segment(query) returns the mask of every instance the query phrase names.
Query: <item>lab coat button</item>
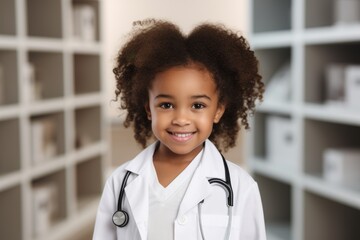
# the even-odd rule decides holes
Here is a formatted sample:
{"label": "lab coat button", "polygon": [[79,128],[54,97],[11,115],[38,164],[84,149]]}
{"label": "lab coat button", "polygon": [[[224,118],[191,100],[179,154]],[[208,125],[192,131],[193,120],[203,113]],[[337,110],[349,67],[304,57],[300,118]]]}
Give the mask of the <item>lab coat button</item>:
{"label": "lab coat button", "polygon": [[180,225],[185,225],[187,222],[187,217],[186,216],[182,216],[177,219],[179,220],[177,220]]}

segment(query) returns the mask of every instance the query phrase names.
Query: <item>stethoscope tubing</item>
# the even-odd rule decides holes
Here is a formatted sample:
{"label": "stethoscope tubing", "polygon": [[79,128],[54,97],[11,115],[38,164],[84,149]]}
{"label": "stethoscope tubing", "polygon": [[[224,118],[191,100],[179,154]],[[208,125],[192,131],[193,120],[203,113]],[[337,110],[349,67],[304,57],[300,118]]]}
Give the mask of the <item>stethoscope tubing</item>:
{"label": "stethoscope tubing", "polygon": [[[234,199],[231,181],[228,166],[225,159],[223,155],[221,155],[223,160],[225,176],[225,181],[219,178],[212,178],[208,180],[210,184],[218,185],[224,189],[227,194],[227,198],[228,214],[229,218],[228,221],[227,228],[224,239],[229,239],[232,220],[232,210]],[[118,199],[117,210],[113,215],[113,223],[118,227],[124,227],[128,224],[129,220],[129,216],[127,212],[122,209],[122,203],[124,198],[125,190],[129,176],[131,175],[131,171],[127,171],[123,179]],[[205,240],[204,232],[203,230],[201,216],[201,206],[204,202],[203,199],[198,205],[199,218],[199,222],[201,235],[203,240]]]}

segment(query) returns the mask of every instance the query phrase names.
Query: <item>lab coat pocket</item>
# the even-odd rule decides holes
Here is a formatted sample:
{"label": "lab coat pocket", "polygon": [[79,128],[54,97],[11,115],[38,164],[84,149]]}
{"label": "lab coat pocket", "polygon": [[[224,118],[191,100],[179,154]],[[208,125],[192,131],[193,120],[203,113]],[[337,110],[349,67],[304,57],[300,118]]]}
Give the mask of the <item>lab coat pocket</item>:
{"label": "lab coat pocket", "polygon": [[[219,215],[211,214],[213,215],[205,214],[201,217],[202,226],[203,228],[204,238],[207,240],[215,240],[224,239],[228,225],[229,216],[225,215]],[[239,239],[240,225],[240,217],[238,216],[232,216],[231,228],[230,235],[230,239]]]}

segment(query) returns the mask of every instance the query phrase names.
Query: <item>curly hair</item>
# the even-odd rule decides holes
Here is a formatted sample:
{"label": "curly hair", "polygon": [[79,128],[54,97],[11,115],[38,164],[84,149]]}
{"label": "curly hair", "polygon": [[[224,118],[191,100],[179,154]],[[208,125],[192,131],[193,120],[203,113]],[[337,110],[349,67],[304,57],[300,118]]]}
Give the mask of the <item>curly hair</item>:
{"label": "curly hair", "polygon": [[[169,22],[156,20],[136,21],[130,38],[120,50],[116,59],[116,64],[113,70],[116,80],[116,100],[121,99],[120,108],[128,111],[124,124],[125,127],[134,126],[134,139],[144,147],[152,136],[151,123],[148,119],[144,107],[148,101],[148,91],[152,81],[157,74],[175,66],[187,66],[193,63],[197,63],[205,68],[212,76],[217,86],[219,97],[219,102],[226,106],[225,111],[219,123],[214,124],[212,133],[209,138],[218,148],[225,150],[235,146],[237,135],[242,125],[249,130],[248,116],[253,114],[256,101],[263,99],[264,85],[258,72],[258,61],[245,38],[221,25],[205,23],[194,28],[188,35],[184,35],[177,26]],[[241,119],[240,124],[237,119]]]}

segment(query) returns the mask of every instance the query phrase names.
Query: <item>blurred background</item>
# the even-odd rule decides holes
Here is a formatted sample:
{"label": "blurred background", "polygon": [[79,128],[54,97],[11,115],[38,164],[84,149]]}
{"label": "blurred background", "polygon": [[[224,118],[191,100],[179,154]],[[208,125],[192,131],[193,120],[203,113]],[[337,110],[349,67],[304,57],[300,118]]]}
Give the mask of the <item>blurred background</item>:
{"label": "blurred background", "polygon": [[135,156],[141,149],[133,139],[131,129],[123,128],[124,113],[119,111],[117,102],[113,102],[115,82],[112,72],[115,57],[134,21],[149,18],[155,18],[173,21],[186,33],[198,24],[206,21],[222,23],[246,36],[260,61],[260,70],[267,89],[264,102],[260,104],[251,121],[251,130],[240,133],[237,147],[226,153],[226,157],[247,169],[257,181],[261,192],[269,240],[346,240],[360,239],[360,85],[360,0],[199,0],[195,1],[151,0],[0,0],[0,239],[38,240],[42,239],[77,240],[91,239],[98,202],[105,180],[115,167]]}

